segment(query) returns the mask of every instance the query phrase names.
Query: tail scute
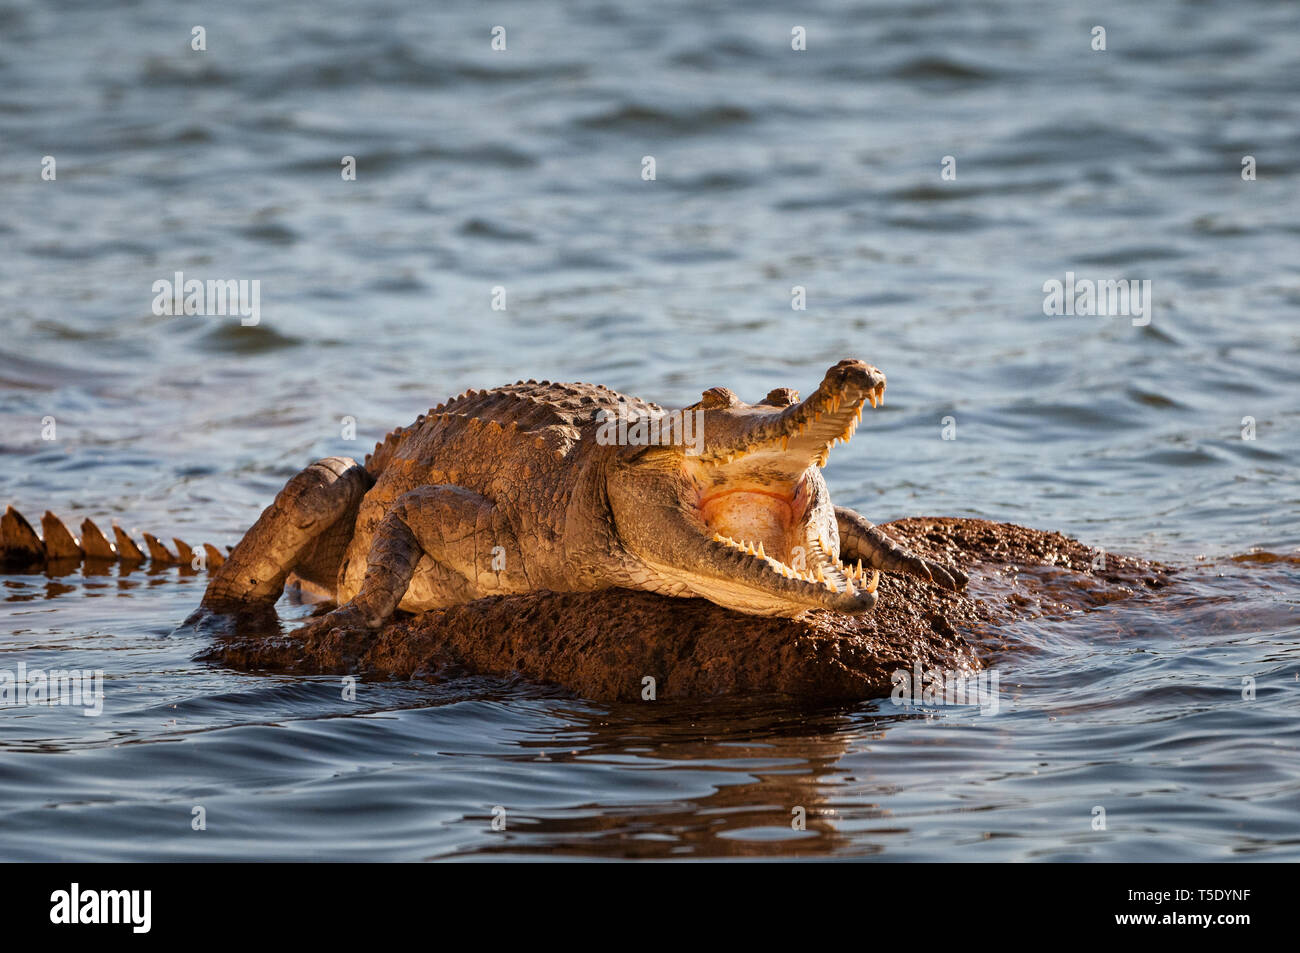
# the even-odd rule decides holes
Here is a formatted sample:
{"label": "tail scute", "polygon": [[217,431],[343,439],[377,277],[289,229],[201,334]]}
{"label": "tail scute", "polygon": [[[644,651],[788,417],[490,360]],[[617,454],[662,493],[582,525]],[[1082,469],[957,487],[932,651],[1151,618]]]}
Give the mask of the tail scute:
{"label": "tail scute", "polygon": [[178,561],[185,564],[193,565],[194,551],[188,544],[178,538],[173,537],[172,540],[177,549]]}
{"label": "tail scute", "polygon": [[82,540],[82,548],[87,558],[112,560],[117,558],[117,553],[115,549],[95,523],[87,517],[81,524]]}
{"label": "tail scute", "polygon": [[134,541],[118,524],[114,523],[112,528],[119,557],[123,562],[144,562],[146,557],[144,553]]}
{"label": "tail scute", "polygon": [[25,518],[9,505],[0,520],[0,551],[3,555],[4,562],[17,564],[45,562],[45,548],[40,538]]}
{"label": "tail scute", "polygon": [[171,553],[161,541],[151,534],[147,532],[143,534],[150,559],[155,563],[170,564],[177,562],[177,558]]}
{"label": "tail scute", "polygon": [[81,522],[79,539],[48,509],[40,520],[43,538],[16,509],[9,505],[0,519],[0,567],[25,570],[58,567],[68,568],[84,560],[88,563],[117,562],[130,566],[146,563],[157,566],[179,565],[184,569],[214,569],[225,562],[225,555],[215,546],[204,544],[204,556],[196,560],[196,550],[178,538],[171,538],[177,550],[174,555],[161,540],[149,533],[143,533],[144,550],[118,524],[113,524],[113,543],[89,517]]}
{"label": "tail scute", "polygon": [[51,512],[47,509],[41,519],[42,533],[46,555],[50,560],[69,559],[81,559],[84,554],[80,544],[63,523]]}

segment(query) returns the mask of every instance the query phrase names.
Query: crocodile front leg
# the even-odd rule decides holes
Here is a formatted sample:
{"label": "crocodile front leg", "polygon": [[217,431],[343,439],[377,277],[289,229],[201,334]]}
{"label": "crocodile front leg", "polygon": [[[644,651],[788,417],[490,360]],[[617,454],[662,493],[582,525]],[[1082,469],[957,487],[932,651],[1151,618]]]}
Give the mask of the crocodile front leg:
{"label": "crocodile front leg", "polygon": [[949,590],[958,591],[968,584],[968,576],[959,569],[945,567],[911,553],[858,513],[850,508],[836,506],[835,511],[840,539],[840,557],[843,562],[858,559],[875,569],[887,572],[906,572]]}
{"label": "crocodile front leg", "polygon": [[217,612],[233,612],[272,605],[281,594],[287,576],[312,545],[341,519],[354,514],[362,498],[373,482],[363,467],[350,458],[330,457],[316,462],[293,477],[235,547],[226,560],[215,572],[202,600],[201,609]]}
{"label": "crocodile front leg", "polygon": [[374,532],[359,590],[347,603],[313,620],[293,634],[298,637],[334,630],[376,630],[392,615],[404,598],[422,558],[430,558],[421,571],[424,601],[442,605],[461,604],[497,591],[505,591],[499,574],[491,571],[494,549],[499,545],[517,574],[521,560],[505,518],[489,499],[456,485],[436,485],[415,489],[398,498]]}

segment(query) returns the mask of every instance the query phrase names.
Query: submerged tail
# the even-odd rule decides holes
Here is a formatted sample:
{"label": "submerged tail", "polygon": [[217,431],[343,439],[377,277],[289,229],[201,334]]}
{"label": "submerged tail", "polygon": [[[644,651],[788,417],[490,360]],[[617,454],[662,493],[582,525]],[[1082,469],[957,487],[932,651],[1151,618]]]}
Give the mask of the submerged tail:
{"label": "submerged tail", "polygon": [[175,554],[152,534],[144,533],[145,551],[116,522],[112,526],[114,541],[110,541],[92,520],[83,519],[80,539],[76,538],[58,518],[47,510],[41,518],[43,540],[27,520],[10,505],[0,520],[0,566],[10,571],[27,571],[49,569],[70,570],[83,561],[90,565],[114,562],[129,565],[141,564],[186,566],[195,571],[214,570],[225,562],[225,555],[215,546],[205,543],[199,551],[174,536]]}

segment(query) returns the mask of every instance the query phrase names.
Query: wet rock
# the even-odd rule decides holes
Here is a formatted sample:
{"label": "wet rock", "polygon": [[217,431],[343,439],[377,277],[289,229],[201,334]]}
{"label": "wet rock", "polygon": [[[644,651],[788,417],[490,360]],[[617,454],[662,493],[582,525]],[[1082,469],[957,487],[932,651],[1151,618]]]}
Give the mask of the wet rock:
{"label": "wet rock", "polygon": [[401,616],[374,635],[332,633],[302,641],[284,635],[219,637],[204,658],[239,668],[384,677],[449,677],[461,672],[524,678],[558,684],[579,695],[601,701],[640,699],[647,678],[653,678],[657,698],[689,698],[774,692],[805,701],[857,700],[888,695],[891,673],[919,663],[927,670],[977,671],[990,654],[1009,649],[1001,626],[1016,619],[1090,609],[1166,585],[1171,569],[1151,562],[1098,552],[1073,539],[1012,524],[953,518],[910,518],[885,525],[886,531],[921,555],[962,568],[971,575],[970,589],[958,595],[905,576],[882,575],[879,603],[872,613],[856,617],[818,610],[800,621],[745,616],[698,599],[675,599],[625,590],[570,594],[544,592],[488,599],[419,616]]}

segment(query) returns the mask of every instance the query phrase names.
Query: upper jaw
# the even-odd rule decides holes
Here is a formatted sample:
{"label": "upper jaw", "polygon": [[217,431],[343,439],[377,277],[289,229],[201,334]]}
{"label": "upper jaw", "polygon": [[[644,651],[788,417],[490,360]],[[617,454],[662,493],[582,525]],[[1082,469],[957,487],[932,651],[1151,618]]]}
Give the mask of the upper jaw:
{"label": "upper jaw", "polygon": [[727,465],[756,453],[777,453],[800,471],[813,464],[824,466],[830,451],[837,442],[848,442],[857,428],[865,405],[869,403],[873,408],[883,403],[886,378],[878,369],[863,361],[842,361],[830,369],[815,392],[802,401],[774,410],[772,405],[761,404],[750,407],[733,407],[714,419],[723,432],[712,435],[709,416],[705,418],[707,442],[699,458],[701,462]]}

